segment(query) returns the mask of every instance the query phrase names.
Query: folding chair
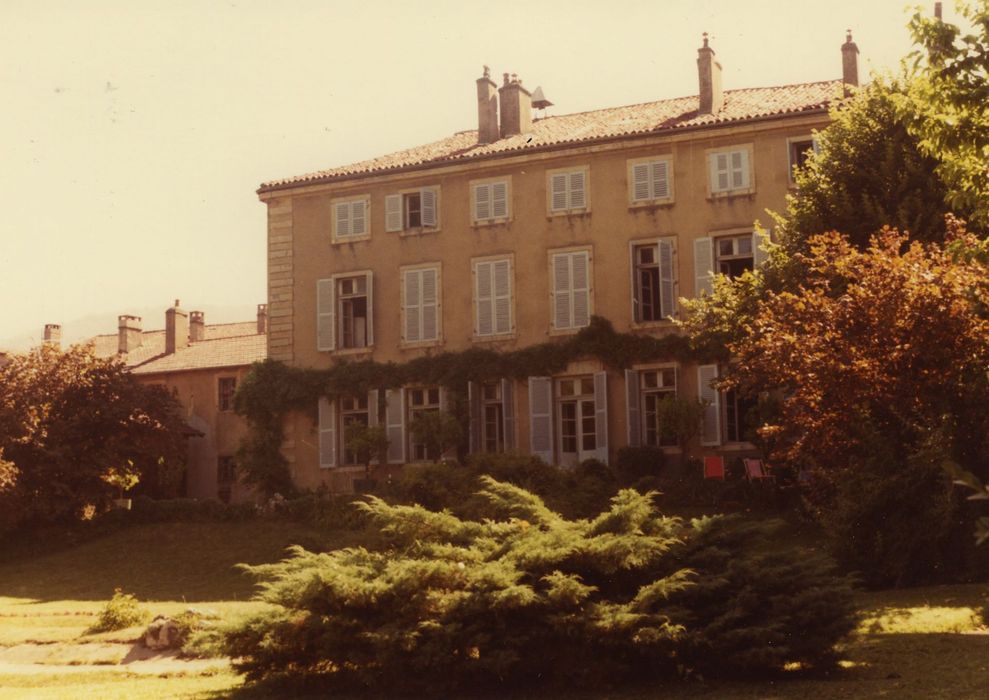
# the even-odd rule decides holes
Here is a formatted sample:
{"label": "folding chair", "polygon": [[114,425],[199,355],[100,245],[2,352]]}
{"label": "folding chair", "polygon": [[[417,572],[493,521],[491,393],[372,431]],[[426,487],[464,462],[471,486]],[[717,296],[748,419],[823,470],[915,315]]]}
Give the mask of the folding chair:
{"label": "folding chair", "polygon": [[703,467],[704,471],[703,475],[705,479],[725,479],[725,461],[723,456],[704,456]]}
{"label": "folding chair", "polygon": [[764,467],[762,460],[758,459],[746,458],[743,461],[746,477],[750,482],[764,480],[775,481],[775,477],[769,473],[767,468]]}

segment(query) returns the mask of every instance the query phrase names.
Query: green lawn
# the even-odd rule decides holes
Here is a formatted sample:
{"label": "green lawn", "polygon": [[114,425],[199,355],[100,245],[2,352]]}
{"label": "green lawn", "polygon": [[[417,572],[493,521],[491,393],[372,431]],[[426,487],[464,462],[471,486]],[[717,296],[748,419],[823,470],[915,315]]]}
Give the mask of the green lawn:
{"label": "green lawn", "polygon": [[[73,642],[125,642],[139,635],[140,628],[86,637],[83,632],[116,586],[135,594],[151,613],[175,613],[190,604],[214,609],[226,615],[247,611],[259,605],[249,601],[253,581],[232,567],[239,561],[257,563],[281,558],[287,545],[295,543],[322,548],[357,544],[358,532],[323,533],[298,525],[273,520],[227,523],[190,523],[137,526],[60,551],[0,563],[0,700],[28,698],[196,698],[201,700],[311,697],[298,689],[244,688],[240,677],[221,667],[139,676],[117,665],[123,645],[95,663],[82,653],[75,658]],[[664,686],[578,694],[559,694],[559,698],[610,698],[614,700],[679,699],[829,700],[833,698],[980,699],[989,697],[989,636],[981,618],[989,588],[979,584],[860,594],[864,617],[858,633],[842,650],[843,668],[826,677],[805,677],[798,668],[773,682],[684,682]],[[3,666],[4,651],[25,642],[44,643],[47,649],[64,648],[64,654],[52,658],[59,666],[16,668]]]}

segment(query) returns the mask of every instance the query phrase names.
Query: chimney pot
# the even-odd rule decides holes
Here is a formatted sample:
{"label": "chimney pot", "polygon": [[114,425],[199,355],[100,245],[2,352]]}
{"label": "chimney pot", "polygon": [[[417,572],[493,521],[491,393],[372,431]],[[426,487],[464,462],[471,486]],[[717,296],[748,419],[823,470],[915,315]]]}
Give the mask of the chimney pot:
{"label": "chimney pot", "polygon": [[257,334],[263,334],[267,333],[268,304],[257,304]]}
{"label": "chimney pot", "polygon": [[937,20],[942,20],[942,2],[938,1],[934,3],[934,15]]}
{"label": "chimney pot", "polygon": [[142,321],[141,317],[130,315],[120,315],[118,318],[118,354],[126,354],[140,347],[142,343]]}
{"label": "chimney pot", "polygon": [[204,312],[200,311],[190,311],[189,332],[189,338],[190,342],[197,342],[205,340],[205,321]]}
{"label": "chimney pot", "polygon": [[703,33],[703,45],[698,51],[697,61],[699,80],[699,114],[716,114],[721,110],[724,104],[724,96],[722,86],[722,68],[720,63],[715,60],[715,52],[709,46],[707,33]]}
{"label": "chimney pot", "polygon": [[165,354],[171,354],[188,346],[189,340],[189,318],[187,313],[179,307],[179,300],[176,298],[176,306],[166,309],[165,338]]}
{"label": "chimney pot", "polygon": [[478,121],[478,143],[483,144],[491,143],[499,140],[498,110],[498,104],[497,85],[491,80],[489,67],[484,65],[483,76],[476,81],[477,89]]}
{"label": "chimney pot", "polygon": [[846,97],[850,92],[850,87],[859,85],[858,68],[857,58],[859,51],[857,45],[853,42],[851,29],[847,29],[846,40],[841,48],[842,52],[842,60],[843,74],[842,81],[845,87],[845,91]]}
{"label": "chimney pot", "polygon": [[57,348],[59,348],[61,343],[61,326],[58,324],[46,324],[44,328],[44,344]]}

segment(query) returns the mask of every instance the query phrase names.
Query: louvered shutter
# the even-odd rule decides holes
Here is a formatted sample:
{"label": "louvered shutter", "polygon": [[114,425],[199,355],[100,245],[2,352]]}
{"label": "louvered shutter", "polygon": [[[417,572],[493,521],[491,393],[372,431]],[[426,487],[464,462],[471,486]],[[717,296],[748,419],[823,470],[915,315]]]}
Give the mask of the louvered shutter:
{"label": "louvered shutter", "polygon": [[639,386],[639,373],[635,370],[625,370],[626,407],[627,411],[627,435],[628,447],[641,447],[640,399]]}
{"label": "louvered shutter", "polygon": [[366,203],[363,199],[351,203],[350,209],[351,227],[351,235],[363,235],[367,232],[366,223]]}
{"label": "louvered shutter", "polygon": [[551,176],[551,211],[566,211],[568,202],[567,192],[568,178],[566,173],[556,173]]}
{"label": "louvered shutter", "polygon": [[[371,428],[379,425],[379,408],[378,404],[379,400],[379,391],[376,389],[368,391],[368,423]],[[380,460],[376,456],[372,456],[371,464],[379,464]]]}
{"label": "louvered shutter", "polygon": [[747,189],[751,187],[751,178],[750,155],[748,149],[743,149],[737,152],[738,158],[738,169],[739,175],[737,188],[742,189]]}
{"label": "louvered shutter", "polygon": [[335,415],[334,404],[325,397],[320,397],[318,405],[318,422],[319,436],[318,440],[319,462],[320,468],[331,468],[336,466],[336,444]]}
{"label": "louvered shutter", "polygon": [[483,221],[492,218],[491,193],[491,185],[487,184],[479,184],[474,187],[475,204],[474,221]]}
{"label": "louvered shutter", "polygon": [[334,293],[335,283],[333,279],[317,280],[317,350],[322,351],[331,351],[335,349]]}
{"label": "louvered shutter", "polygon": [[339,237],[351,236],[351,208],[349,203],[336,203],[334,206],[335,211],[336,229],[336,236]]}
{"label": "louvered shutter", "polygon": [[420,193],[421,209],[421,219],[423,227],[437,227],[437,188],[423,188]]}
{"label": "louvered shutter", "polygon": [[374,342],[373,325],[374,327],[373,298],[373,272],[369,272],[365,274],[366,282],[366,343],[368,347],[372,346]]}
{"label": "louvered shutter", "polygon": [[728,153],[717,153],[713,155],[711,162],[711,189],[713,193],[727,191],[730,186],[729,157]]}
{"label": "louvered shutter", "polygon": [[584,171],[576,171],[569,174],[569,196],[568,209],[581,209],[586,208],[586,180]]}
{"label": "louvered shutter", "polygon": [[421,341],[437,340],[439,336],[439,303],[438,274],[436,269],[426,269],[421,271],[421,292],[422,308],[421,312],[422,324]]}
{"label": "louvered shutter", "polygon": [[649,176],[650,176],[650,169],[648,163],[641,163],[632,165],[632,182],[633,202],[639,202],[651,199]]}
{"label": "louvered shutter", "polygon": [[710,238],[701,238],[695,239],[694,244],[695,295],[699,297],[704,293],[711,294],[713,287],[712,283],[713,269],[713,253],[712,242]]}
{"label": "louvered shutter", "polygon": [[402,208],[403,198],[399,193],[394,195],[387,195],[385,199],[385,228],[387,232],[398,232],[403,229],[402,214]]}
{"label": "louvered shutter", "polygon": [[590,312],[590,287],[588,254],[584,252],[577,252],[570,255],[572,263],[573,326],[577,328],[587,326],[589,322]]}
{"label": "louvered shutter", "polygon": [[528,377],[530,427],[530,453],[549,464],[553,464],[552,435],[552,380],[548,377]]}
{"label": "louvered shutter", "polygon": [[764,264],[768,256],[768,249],[771,239],[771,231],[767,229],[764,233],[757,231],[753,232],[752,246],[754,267],[759,268]]}
{"label": "louvered shutter", "polygon": [[491,209],[492,217],[498,219],[503,218],[507,218],[509,214],[508,207],[508,187],[507,182],[496,182],[491,185]]}
{"label": "louvered shutter", "polygon": [[599,372],[594,374],[595,428],[595,434],[596,448],[594,457],[607,465],[609,459],[608,431],[607,388],[607,372]]}
{"label": "louvered shutter", "polygon": [[511,282],[512,276],[511,261],[506,259],[495,261],[492,265],[494,313],[493,333],[498,334],[507,334],[512,332],[512,287]]}
{"label": "louvered shutter", "polygon": [[651,165],[652,193],[652,198],[657,199],[668,199],[670,195],[669,170],[669,161],[653,161]]}
{"label": "louvered shutter", "polygon": [[479,384],[474,381],[468,381],[467,387],[468,391],[469,435],[469,452],[473,454],[481,451],[481,424],[482,418],[481,413],[480,390]]}
{"label": "louvered shutter", "polygon": [[404,342],[420,342],[421,338],[421,298],[420,283],[421,279],[419,270],[408,270],[404,273],[404,309],[405,313],[404,332]]}
{"label": "louvered shutter", "polygon": [[700,365],[697,370],[699,399],[705,403],[705,408],[700,441],[702,446],[713,446],[721,444],[720,429],[720,412],[719,391],[710,385],[718,376],[718,370],[717,365]]}
{"label": "louvered shutter", "polygon": [[393,464],[401,464],[405,462],[405,432],[404,415],[405,393],[404,389],[386,390],[386,431],[389,442],[387,455],[388,463]]}
{"label": "louvered shutter", "polygon": [[730,189],[740,189],[744,187],[743,160],[743,151],[734,151],[730,153],[731,165],[731,182]]}
{"label": "louvered shutter", "polygon": [[504,445],[506,451],[511,451],[515,450],[517,446],[516,435],[516,426],[514,392],[514,382],[510,379],[501,379],[501,389],[503,417]]}
{"label": "louvered shutter", "polygon": [[674,279],[673,246],[669,240],[661,240],[658,244],[660,299],[661,318],[665,319],[672,318],[676,312],[676,301],[674,295]]}
{"label": "louvered shutter", "polygon": [[478,262],[475,266],[475,284],[476,332],[477,336],[486,336],[494,333],[494,308],[495,304],[492,275],[494,264],[490,262]]}
{"label": "louvered shutter", "polygon": [[558,254],[553,256],[553,325],[555,329],[564,329],[572,327],[573,323],[571,310],[572,302],[570,259],[569,254]]}

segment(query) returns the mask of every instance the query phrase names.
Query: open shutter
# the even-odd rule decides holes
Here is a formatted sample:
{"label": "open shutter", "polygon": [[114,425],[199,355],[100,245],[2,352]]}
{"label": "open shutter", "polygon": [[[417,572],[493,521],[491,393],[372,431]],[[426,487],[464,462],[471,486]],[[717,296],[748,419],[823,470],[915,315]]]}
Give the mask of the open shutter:
{"label": "open shutter", "polygon": [[350,203],[337,203],[334,205],[335,213],[336,237],[344,237],[352,235],[351,226],[351,210]]}
{"label": "open shutter", "polygon": [[362,200],[351,202],[351,231],[352,235],[363,235],[367,233],[366,222],[366,202]]}
{"label": "open shutter", "polygon": [[368,347],[372,346],[374,342],[373,328],[374,326],[373,300],[373,272],[369,272],[365,274],[366,282],[366,343]]}
{"label": "open shutter", "polygon": [[510,379],[501,379],[501,386],[502,405],[503,417],[504,445],[505,451],[513,451],[517,448],[514,391],[514,381]]}
{"label": "open shutter", "polygon": [[551,183],[551,211],[565,211],[567,208],[567,187],[568,179],[566,173],[558,173],[552,175],[550,179]]}
{"label": "open shutter", "polygon": [[420,286],[421,278],[419,270],[408,270],[404,273],[404,342],[417,342],[421,340],[421,291]]}
{"label": "open shutter", "polygon": [[334,289],[335,283],[333,279],[323,279],[317,281],[317,350],[322,351],[331,351],[335,349],[334,301]]}
{"label": "open shutter", "polygon": [[713,253],[712,242],[710,238],[701,238],[695,239],[694,245],[695,294],[698,298],[704,293],[711,294],[713,287],[712,279],[713,275]]}
{"label": "open shutter", "polygon": [[657,199],[668,199],[670,195],[669,170],[669,161],[655,161],[651,163],[652,189],[652,198]]}
{"label": "open shutter", "polygon": [[596,443],[595,458],[606,464],[608,463],[609,453],[608,439],[607,372],[596,372],[594,376],[595,424]]}
{"label": "open shutter", "polygon": [[[449,403],[450,399],[448,390],[443,386],[439,386],[439,409],[442,414],[446,414],[451,412]],[[458,447],[455,445],[442,452],[440,456],[441,460],[456,460]]]}
{"label": "open shutter", "polygon": [[711,187],[712,193],[723,192],[728,190],[730,186],[729,155],[726,152],[712,154],[710,163]]}
{"label": "open shutter", "polygon": [[676,301],[674,293],[674,278],[673,245],[669,240],[661,240],[658,244],[660,299],[661,318],[665,319],[674,317],[676,313]]}
{"label": "open shutter", "polygon": [[750,158],[748,149],[743,149],[732,154],[738,157],[738,177],[737,179],[738,185],[733,185],[733,189],[737,188],[742,189],[747,189],[751,187],[751,173]]}
{"label": "open shutter", "polygon": [[768,249],[771,239],[771,231],[767,229],[765,232],[756,231],[752,233],[753,238],[752,243],[754,268],[758,268],[762,266],[768,257]]}
{"label": "open shutter", "polygon": [[388,463],[393,464],[401,464],[405,462],[405,432],[404,415],[405,393],[404,389],[386,390],[386,431],[389,442],[387,455]]}
{"label": "open shutter", "polygon": [[641,430],[639,384],[639,375],[637,370],[625,370],[626,407],[627,411],[627,433],[628,447],[641,447]]}
{"label": "open shutter", "polygon": [[528,382],[530,425],[530,453],[549,464],[553,464],[552,433],[552,380],[548,377],[529,377]]}
{"label": "open shutter", "polygon": [[586,208],[586,179],[584,171],[577,171],[569,173],[569,196],[568,209],[582,209]]}
{"label": "open shutter", "polygon": [[486,336],[494,333],[494,294],[492,276],[492,269],[494,265],[492,262],[478,262],[475,266],[475,290],[476,322],[475,333],[479,336]]}
{"label": "open shutter", "polygon": [[480,452],[481,440],[481,419],[480,388],[477,382],[469,380],[467,385],[468,393],[469,433],[469,452],[472,454]]}
{"label": "open shutter", "polygon": [[745,185],[744,180],[743,155],[743,151],[732,151],[730,155],[731,184],[729,189],[742,189]]}
{"label": "open shutter", "polygon": [[422,328],[420,339],[426,341],[439,339],[439,304],[438,273],[437,269],[423,269],[421,273],[421,306]]}
{"label": "open shutter", "polygon": [[420,193],[421,201],[421,221],[423,227],[437,227],[437,188],[433,188],[423,188]]}
{"label": "open shutter", "polygon": [[402,195],[397,194],[393,195],[387,195],[385,199],[385,227],[387,232],[397,232],[402,230]]}
{"label": "open shutter", "polygon": [[509,214],[508,209],[508,198],[507,194],[508,188],[507,182],[496,182],[491,184],[491,210],[492,218],[507,218]]}
{"label": "open shutter", "polygon": [[334,404],[324,397],[320,397],[318,405],[318,423],[319,435],[318,444],[320,468],[331,468],[336,466],[336,460],[335,417]]}
{"label": "open shutter", "polygon": [[713,446],[721,444],[720,421],[720,412],[719,391],[710,385],[718,376],[718,365],[700,365],[697,370],[698,380],[698,398],[706,404],[704,415],[700,441],[702,446]]}
{"label": "open shutter", "polygon": [[632,166],[632,198],[634,202],[646,201],[651,199],[649,176],[650,170],[648,163],[640,163]]}
{"label": "open shutter", "polygon": [[553,325],[555,329],[564,329],[573,327],[572,310],[572,295],[570,261],[570,254],[559,254],[553,256]]}
{"label": "open shutter", "polygon": [[491,195],[491,185],[487,184],[474,185],[474,196],[475,206],[474,217],[475,221],[483,221],[492,218]]}
{"label": "open shutter", "polygon": [[512,310],[511,263],[509,259],[495,261],[492,265],[494,318],[493,329],[495,334],[507,334],[512,332]]}
{"label": "open shutter", "polygon": [[574,327],[583,327],[589,325],[590,309],[590,296],[589,257],[587,252],[577,252],[570,255],[572,263],[573,326]]}
{"label": "open shutter", "polygon": [[[379,425],[379,390],[375,389],[368,392],[368,423],[370,427],[375,427]],[[372,457],[371,464],[380,464],[380,461],[376,457]]]}

